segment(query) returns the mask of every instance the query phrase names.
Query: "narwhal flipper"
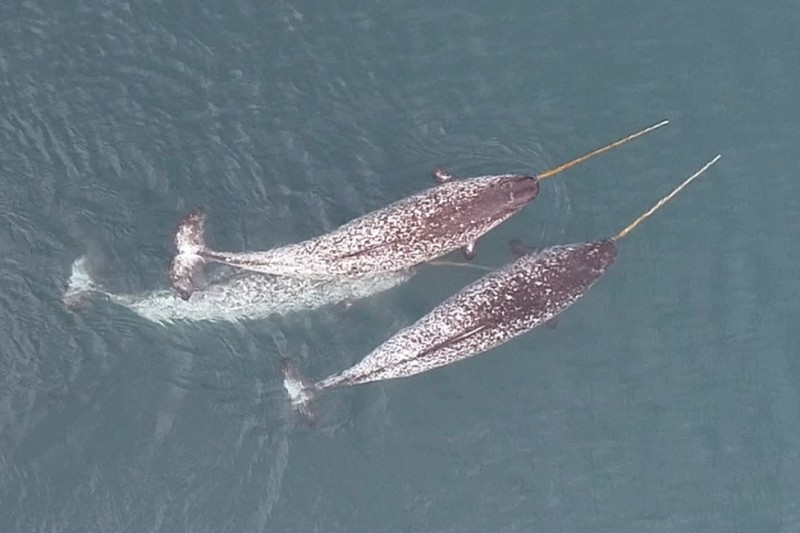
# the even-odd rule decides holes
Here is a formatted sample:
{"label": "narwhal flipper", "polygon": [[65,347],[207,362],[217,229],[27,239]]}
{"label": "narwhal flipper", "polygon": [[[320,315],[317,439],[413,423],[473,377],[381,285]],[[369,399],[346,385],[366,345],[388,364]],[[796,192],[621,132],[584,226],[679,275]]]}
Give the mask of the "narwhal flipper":
{"label": "narwhal flipper", "polygon": [[453,175],[442,167],[436,167],[432,172],[432,176],[435,181],[440,184],[450,181],[455,179]]}
{"label": "narwhal flipper", "polygon": [[526,255],[538,252],[539,249],[528,244],[517,238],[514,238],[509,241],[509,247],[511,251],[516,257],[520,257]]}
{"label": "narwhal flipper", "polygon": [[[442,184],[454,180],[455,176],[443,168],[441,167],[437,167],[432,170],[432,175],[434,179],[438,184]],[[474,241],[464,246],[462,249],[464,256],[467,260],[471,260],[475,258],[476,254],[476,242]]]}
{"label": "narwhal flipper", "polygon": [[[432,172],[432,176],[437,183],[442,184],[454,180],[456,177],[442,167],[436,167]],[[476,255],[476,241],[473,241],[462,247],[463,256],[468,260],[474,259]]]}
{"label": "narwhal flipper", "polygon": [[476,254],[476,247],[477,241],[471,241],[462,248],[463,254],[467,260],[471,260],[475,258]]}
{"label": "narwhal flipper", "polygon": [[201,207],[193,210],[180,219],[175,231],[173,241],[177,252],[171,262],[169,269],[169,280],[171,285],[184,300],[188,300],[191,295],[195,290],[204,286],[206,282],[203,268],[206,262],[202,255],[206,248],[204,235],[206,214],[205,209]]}

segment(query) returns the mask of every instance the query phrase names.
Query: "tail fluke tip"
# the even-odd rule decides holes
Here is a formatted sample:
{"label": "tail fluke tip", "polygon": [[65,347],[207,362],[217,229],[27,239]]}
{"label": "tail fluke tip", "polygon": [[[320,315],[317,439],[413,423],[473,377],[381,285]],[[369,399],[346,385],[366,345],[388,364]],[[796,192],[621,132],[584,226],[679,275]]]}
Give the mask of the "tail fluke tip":
{"label": "tail fluke tip", "polygon": [[91,266],[87,255],[82,255],[73,262],[71,268],[71,273],[68,281],[66,290],[63,296],[63,301],[66,307],[73,310],[83,307],[87,302],[88,297],[94,293],[101,292],[94,280],[91,273]]}
{"label": "tail fluke tip", "polygon": [[203,277],[203,268],[205,261],[202,257],[197,254],[189,253],[178,253],[173,259],[169,268],[169,279],[171,285],[183,300],[188,300],[199,284],[198,280]]}
{"label": "tail fluke tip", "polygon": [[187,300],[202,282],[203,274],[203,267],[206,261],[201,254],[206,250],[205,237],[205,229],[206,211],[204,207],[197,207],[182,217],[179,221],[174,232],[173,241],[177,252],[169,267],[169,277],[170,283],[183,300]]}
{"label": "tail fluke tip", "polygon": [[282,357],[280,365],[280,369],[283,376],[283,385],[289,397],[293,410],[303,415],[307,418],[311,419],[311,414],[308,407],[308,403],[313,399],[313,389],[292,363],[288,357]]}

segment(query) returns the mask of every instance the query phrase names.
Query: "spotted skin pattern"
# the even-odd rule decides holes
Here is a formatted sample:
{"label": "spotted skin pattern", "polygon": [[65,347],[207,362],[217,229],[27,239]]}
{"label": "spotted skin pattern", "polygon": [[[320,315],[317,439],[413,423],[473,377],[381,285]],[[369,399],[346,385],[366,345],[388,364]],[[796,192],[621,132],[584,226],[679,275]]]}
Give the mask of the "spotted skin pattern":
{"label": "spotted skin pattern", "polygon": [[614,240],[606,239],[593,242],[553,247],[520,257],[515,261],[481,278],[452,296],[415,323],[397,333],[355,365],[342,372],[310,385],[302,397],[305,402],[311,395],[331,388],[405,377],[435,369],[489,350],[552,319],[580,298],[614,261],[617,250]]}
{"label": "spotted skin pattern", "polygon": [[326,234],[298,243],[258,252],[221,252],[208,249],[202,240],[205,212],[190,212],[179,225],[174,239],[178,252],[171,268],[171,282],[179,292],[189,294],[194,288],[191,279],[199,260],[218,262],[248,270],[271,274],[318,279],[332,279],[403,270],[432,260],[451,251],[468,245],[507,219],[533,199],[539,193],[539,181],[534,177],[511,175],[497,175],[445,182],[358,218]]}
{"label": "spotted skin pattern", "polygon": [[184,299],[167,289],[154,290],[138,294],[113,293],[102,288],[89,278],[84,258],[80,258],[73,266],[73,273],[63,300],[68,307],[76,308],[87,303],[91,296],[104,298],[114,303],[125,307],[148,320],[163,324],[191,321],[232,322],[267,318],[274,315],[284,315],[317,309],[329,305],[353,302],[393,288],[405,282],[415,274],[414,270],[379,274],[350,279],[334,280],[317,280],[272,276],[245,271],[224,275],[210,281],[203,289]]}
{"label": "spotted skin pattern", "polygon": [[[720,159],[719,154],[612,237],[596,241],[552,247],[522,255],[515,261],[481,278],[448,299],[414,324],[400,331],[354,366],[308,386],[287,363],[283,363],[284,385],[295,409],[302,410],[317,393],[333,388],[409,376],[434,369],[484,352],[553,319],[580,298],[603,275],[616,259],[618,241],[626,236]],[[520,252],[525,248],[518,245],[514,249]]]}

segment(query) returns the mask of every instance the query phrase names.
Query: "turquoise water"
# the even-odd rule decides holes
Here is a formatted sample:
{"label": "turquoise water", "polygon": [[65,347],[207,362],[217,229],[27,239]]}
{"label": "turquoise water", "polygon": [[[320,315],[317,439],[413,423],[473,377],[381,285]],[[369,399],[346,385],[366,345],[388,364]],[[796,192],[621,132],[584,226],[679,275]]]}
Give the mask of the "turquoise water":
{"label": "turquoise water", "polygon": [[[433,7],[418,1],[316,3],[312,2],[32,2],[0,6],[0,467],[0,531],[429,531],[800,531],[800,335],[796,330],[800,108],[800,9],[791,1],[732,6],[727,3],[505,3],[464,2]],[[353,304],[257,322],[157,326],[113,304],[98,303],[73,314],[60,303],[73,259],[88,252],[104,283],[115,291],[138,292],[164,287],[173,226],[182,213],[199,204],[209,208],[209,241],[229,250],[261,249],[313,236],[431,184],[430,169],[441,164],[459,176],[513,172],[536,173],[666,117],[671,125],[544,183],[539,199],[479,243],[477,262],[495,266],[511,259],[506,244],[514,236],[539,246],[610,236],[717,152],[722,161],[620,245],[619,261],[588,295],[561,317],[557,328],[536,330],[480,357],[412,378],[342,391],[325,397],[321,423],[313,429],[295,423],[281,386],[277,361],[288,353],[314,378],[343,369],[481,274],[469,269],[428,268],[398,289]]]}

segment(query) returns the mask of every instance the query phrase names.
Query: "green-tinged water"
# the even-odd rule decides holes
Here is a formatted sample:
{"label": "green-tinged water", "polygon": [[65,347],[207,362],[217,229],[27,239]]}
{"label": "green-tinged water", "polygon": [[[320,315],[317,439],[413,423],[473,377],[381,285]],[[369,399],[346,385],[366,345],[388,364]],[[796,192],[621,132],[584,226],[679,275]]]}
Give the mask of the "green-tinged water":
{"label": "green-tinged water", "polygon": [[[337,2],[29,2],[0,5],[0,532],[363,532],[392,531],[800,532],[800,334],[797,330],[800,136],[800,8],[797,3],[649,2]],[[482,273],[476,270],[429,266],[402,286],[354,303],[252,322],[156,325],[120,306],[101,301],[72,313],[61,304],[73,260],[87,253],[107,289],[132,294],[165,287],[174,224],[190,207],[207,206],[209,242],[229,250],[256,250],[311,237],[432,184],[430,170],[440,164],[460,177],[511,172],[536,173],[665,118],[672,124],[543,183],[539,199],[479,242],[476,263],[497,266],[511,259],[507,241],[517,236],[538,247],[610,236],[713,156],[723,154],[715,167],[621,243],[618,261],[588,294],[560,317],[557,328],[536,330],[480,357],[414,377],[330,393],[320,401],[318,426],[308,428],[292,416],[277,365],[286,354],[314,379],[344,369]]]}

